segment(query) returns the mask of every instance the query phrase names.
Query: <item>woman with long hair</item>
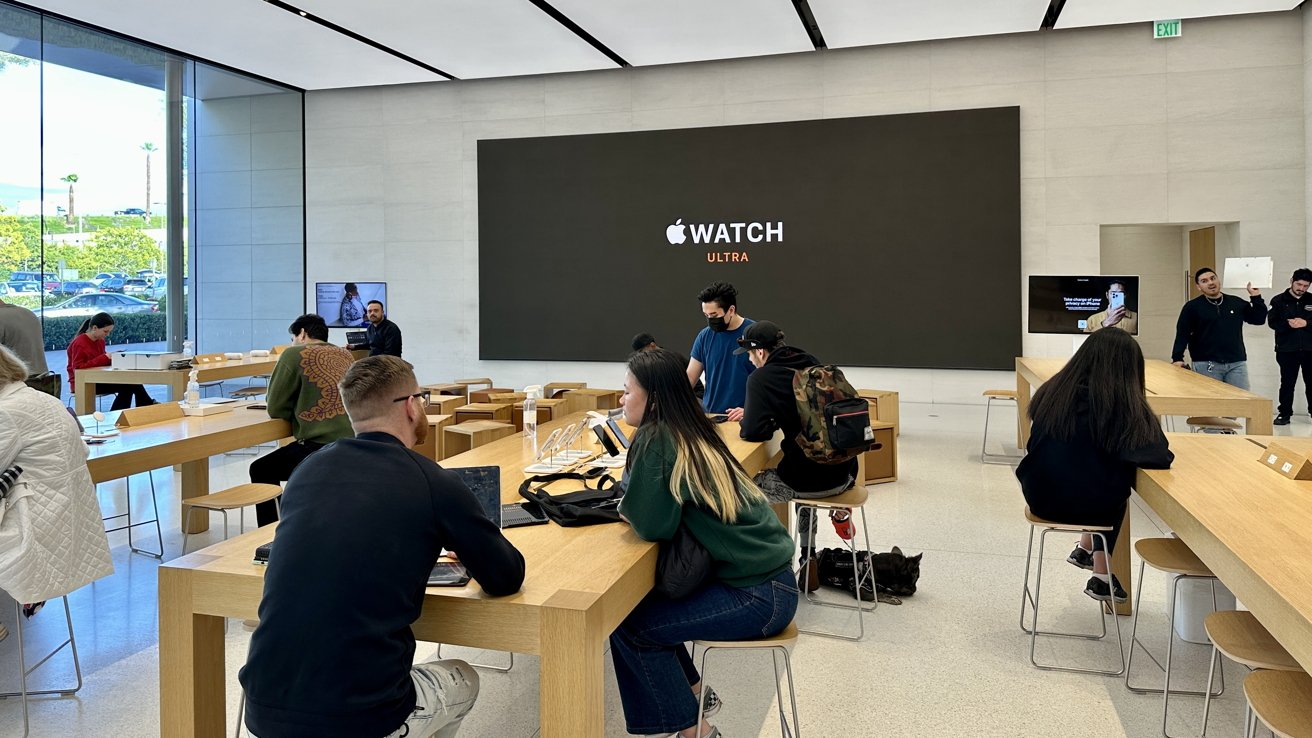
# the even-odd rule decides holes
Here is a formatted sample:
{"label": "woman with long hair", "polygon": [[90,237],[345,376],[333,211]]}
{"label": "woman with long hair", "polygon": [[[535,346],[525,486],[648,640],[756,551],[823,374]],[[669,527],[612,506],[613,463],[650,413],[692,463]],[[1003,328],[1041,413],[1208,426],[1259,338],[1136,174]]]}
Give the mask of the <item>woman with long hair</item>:
{"label": "woman with long hair", "polygon": [[[114,329],[115,321],[108,313],[101,312],[94,315],[82,323],[77,334],[67,348],[67,361],[70,389],[75,389],[74,377],[76,370],[110,366],[112,361],[106,350],[106,339]],[[138,407],[156,404],[141,384],[101,384],[96,385],[96,395],[116,394],[110,410],[119,410],[131,407],[134,398]]]}
{"label": "woman with long hair", "polygon": [[[619,510],[639,537],[649,541],[669,541],[682,523],[714,560],[711,581],[687,597],[673,601],[654,592],[642,601],[611,635],[611,649],[629,733],[695,735],[698,724],[720,707],[718,697],[707,691],[705,715],[696,714],[702,684],[685,644],[695,639],[742,640],[776,635],[792,621],[799,595],[789,566],[794,550],[793,540],[768,505],[766,498],[734,457],[692,392],[681,357],[665,349],[653,349],[630,356],[622,401],[625,420],[637,429],[627,460],[628,486]],[[715,738],[719,731],[706,723],[702,735]]]}
{"label": "woman with long hair", "polygon": [[1091,335],[1062,370],[1038,389],[1029,407],[1032,429],[1026,456],[1016,470],[1026,502],[1035,515],[1054,522],[1113,527],[1106,535],[1108,551],[1103,551],[1101,541],[1086,534],[1067,560],[1075,566],[1093,571],[1084,593],[1097,600],[1123,602],[1128,598],[1120,583],[1108,574],[1107,557],[1115,547],[1137,468],[1168,469],[1174,458],[1157,418],[1145,399],[1145,360],[1135,339],[1123,330],[1102,330]]}

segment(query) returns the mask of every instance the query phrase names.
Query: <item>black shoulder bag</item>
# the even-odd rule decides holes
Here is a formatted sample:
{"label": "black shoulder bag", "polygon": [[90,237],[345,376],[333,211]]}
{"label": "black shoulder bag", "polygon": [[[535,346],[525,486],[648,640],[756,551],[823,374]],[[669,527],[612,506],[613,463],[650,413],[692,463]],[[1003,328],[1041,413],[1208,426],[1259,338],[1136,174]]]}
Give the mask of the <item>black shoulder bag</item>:
{"label": "black shoulder bag", "polygon": [[653,590],[659,594],[673,600],[685,598],[701,588],[712,577],[714,562],[709,552],[695,537],[682,519],[672,538],[660,544],[655,580]]}
{"label": "black shoulder bag", "polygon": [[[575,527],[605,523],[622,522],[617,508],[623,492],[614,479],[598,468],[587,473],[566,472],[529,477],[520,485],[519,494],[549,519],[564,527]],[[584,488],[573,492],[555,495],[546,492],[542,487],[549,483],[563,480],[579,480],[584,482]],[[587,481],[597,479],[596,487],[587,487]]]}

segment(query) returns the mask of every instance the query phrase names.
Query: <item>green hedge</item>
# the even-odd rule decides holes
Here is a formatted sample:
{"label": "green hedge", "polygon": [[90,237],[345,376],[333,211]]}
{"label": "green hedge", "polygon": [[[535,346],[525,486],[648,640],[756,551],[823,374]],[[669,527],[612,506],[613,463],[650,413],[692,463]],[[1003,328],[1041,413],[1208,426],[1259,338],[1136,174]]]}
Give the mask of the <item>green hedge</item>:
{"label": "green hedge", "polygon": [[[166,314],[162,312],[132,313],[114,314],[115,327],[110,339],[114,345],[165,341],[167,337],[166,330]],[[87,316],[62,316],[45,318],[44,322],[45,351],[54,351],[66,349]]]}

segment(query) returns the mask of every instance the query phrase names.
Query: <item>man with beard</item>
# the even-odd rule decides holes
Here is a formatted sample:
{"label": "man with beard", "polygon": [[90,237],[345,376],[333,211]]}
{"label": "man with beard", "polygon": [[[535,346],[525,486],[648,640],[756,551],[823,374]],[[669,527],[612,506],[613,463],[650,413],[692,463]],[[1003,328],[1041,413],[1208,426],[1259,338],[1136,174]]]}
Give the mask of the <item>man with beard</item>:
{"label": "man with beard", "polygon": [[1294,390],[1301,370],[1309,400],[1308,412],[1312,412],[1312,330],[1307,329],[1312,318],[1312,296],[1307,292],[1312,285],[1312,270],[1301,268],[1293,272],[1289,289],[1272,299],[1268,316],[1268,326],[1274,330],[1276,358],[1280,371],[1279,401],[1275,425],[1288,425],[1293,412]]}
{"label": "man with beard", "polygon": [[488,596],[506,596],[520,590],[525,574],[524,560],[457,476],[411,449],[427,436],[427,392],[419,389],[411,365],[394,356],[377,356],[354,363],[340,382],[340,392],[356,435],[333,443],[297,469],[285,489],[283,516],[272,545],[259,611],[260,623],[252,636],[248,660],[239,677],[246,697],[246,725],[252,735],[267,738],[299,736],[454,736],[478,696],[479,678],[469,664],[455,659],[413,664],[416,641],[411,627],[421,614],[428,575],[443,548],[457,554],[468,573]]}

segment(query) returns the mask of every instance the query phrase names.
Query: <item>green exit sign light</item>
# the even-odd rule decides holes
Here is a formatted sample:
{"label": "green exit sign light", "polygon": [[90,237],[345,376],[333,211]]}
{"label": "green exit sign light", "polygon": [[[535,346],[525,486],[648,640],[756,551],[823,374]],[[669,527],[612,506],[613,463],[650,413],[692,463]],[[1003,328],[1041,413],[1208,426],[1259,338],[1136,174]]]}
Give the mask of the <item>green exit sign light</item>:
{"label": "green exit sign light", "polygon": [[1163,20],[1153,22],[1153,31],[1155,39],[1180,37],[1182,34],[1182,22],[1178,19],[1173,20]]}

